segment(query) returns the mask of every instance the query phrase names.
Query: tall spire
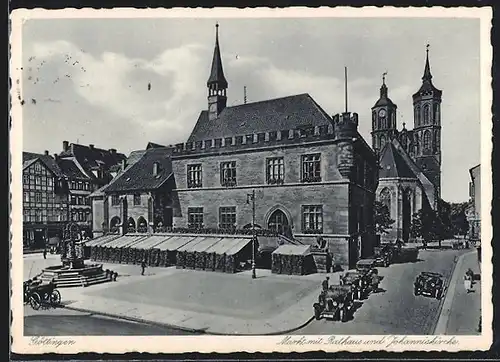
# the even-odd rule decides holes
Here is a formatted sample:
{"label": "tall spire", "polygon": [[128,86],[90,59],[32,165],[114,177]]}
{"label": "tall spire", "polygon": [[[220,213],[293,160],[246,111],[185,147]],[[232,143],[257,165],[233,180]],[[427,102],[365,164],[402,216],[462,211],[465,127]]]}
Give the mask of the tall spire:
{"label": "tall spire", "polygon": [[429,81],[432,79],[432,75],[430,70],[429,57],[429,50],[430,44],[427,44],[426,47],[426,60],[424,72],[422,79],[424,81]]}
{"label": "tall spire", "polygon": [[215,45],[212,64],[211,71],[207,84],[208,87],[214,90],[226,89],[228,86],[227,80],[225,78],[223,70],[221,57],[219,44],[218,31],[219,25],[220,24],[216,23],[216,36]]}

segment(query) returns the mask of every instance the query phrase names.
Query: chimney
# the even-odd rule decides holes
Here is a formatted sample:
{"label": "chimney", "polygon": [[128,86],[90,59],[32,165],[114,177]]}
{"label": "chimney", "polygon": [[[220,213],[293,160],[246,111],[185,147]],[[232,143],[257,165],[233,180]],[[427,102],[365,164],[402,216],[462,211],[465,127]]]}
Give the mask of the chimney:
{"label": "chimney", "polygon": [[68,151],[69,146],[69,142],[67,141],[63,141],[63,151]]}
{"label": "chimney", "polygon": [[59,158],[58,154],[56,153],[53,155],[55,160],[57,161]]}
{"label": "chimney", "polygon": [[47,150],[45,150],[44,153],[44,155],[48,156],[49,155],[49,151]]}
{"label": "chimney", "polygon": [[126,159],[123,159],[122,162],[122,170],[125,170],[126,166],[127,166],[126,161]]}
{"label": "chimney", "polygon": [[92,151],[94,148],[94,144],[89,144],[89,147]]}
{"label": "chimney", "polygon": [[116,153],[116,149],[109,149],[109,152],[113,155],[117,154]]}

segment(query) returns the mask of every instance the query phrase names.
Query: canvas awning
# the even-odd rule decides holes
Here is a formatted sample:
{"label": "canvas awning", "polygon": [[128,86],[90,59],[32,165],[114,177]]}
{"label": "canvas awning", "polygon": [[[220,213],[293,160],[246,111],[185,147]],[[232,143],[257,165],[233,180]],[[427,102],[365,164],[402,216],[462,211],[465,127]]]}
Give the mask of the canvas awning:
{"label": "canvas awning", "polygon": [[252,239],[244,238],[246,239],[238,239],[238,241],[232,248],[227,251],[226,250],[226,255],[234,255],[238,253],[240,251],[247,245],[252,242]]}
{"label": "canvas awning", "polygon": [[195,246],[200,243],[207,239],[211,239],[212,238],[202,237],[196,237],[193,239],[188,243],[182,246],[177,249],[180,252],[184,252],[182,251],[190,252],[194,251]]}
{"label": "canvas awning", "polygon": [[173,251],[177,250],[191,241],[195,239],[195,237],[181,236],[173,236],[160,244],[159,244],[155,246],[155,249]]}
{"label": "canvas awning", "polygon": [[123,236],[108,243],[102,246],[107,247],[114,247],[116,248],[127,247],[132,244],[144,238],[143,234],[142,236]]}
{"label": "canvas awning", "polygon": [[141,249],[150,249],[161,243],[167,239],[171,237],[163,235],[152,235],[142,240],[136,244],[135,243],[134,248]]}
{"label": "canvas awning", "polygon": [[224,238],[219,237],[215,237],[211,238],[212,237],[207,237],[199,243],[193,246],[192,250],[190,251],[195,252],[202,252],[206,251],[215,245],[223,239]]}
{"label": "canvas awning", "polygon": [[311,245],[281,245],[271,254],[290,255],[300,255],[304,256],[310,254]]}
{"label": "canvas awning", "polygon": [[105,244],[115,239],[120,237],[120,235],[112,234],[111,235],[107,235],[90,240],[85,243],[85,246],[100,246]]}
{"label": "canvas awning", "polygon": [[241,239],[239,238],[224,238],[220,240],[215,244],[205,251],[208,253],[215,253],[221,255],[225,253],[239,243]]}

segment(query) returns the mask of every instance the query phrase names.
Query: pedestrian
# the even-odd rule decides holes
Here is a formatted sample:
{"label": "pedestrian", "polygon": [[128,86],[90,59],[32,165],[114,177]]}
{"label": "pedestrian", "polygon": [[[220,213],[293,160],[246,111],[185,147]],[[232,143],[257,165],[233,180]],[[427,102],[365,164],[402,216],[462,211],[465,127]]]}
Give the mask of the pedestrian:
{"label": "pedestrian", "polygon": [[144,259],[143,259],[141,263],[141,275],[144,275],[146,267],[146,263]]}
{"label": "pedestrian", "polygon": [[327,291],[329,286],[329,277],[327,276],[325,280],[322,283],[322,287],[323,291]]}
{"label": "pedestrian", "polygon": [[45,249],[44,247],[43,254],[44,259],[46,259],[47,253],[46,247]]}
{"label": "pedestrian", "polygon": [[466,290],[468,295],[470,293],[472,289],[471,286],[471,280],[470,276],[466,273],[466,275],[464,277],[464,287]]}

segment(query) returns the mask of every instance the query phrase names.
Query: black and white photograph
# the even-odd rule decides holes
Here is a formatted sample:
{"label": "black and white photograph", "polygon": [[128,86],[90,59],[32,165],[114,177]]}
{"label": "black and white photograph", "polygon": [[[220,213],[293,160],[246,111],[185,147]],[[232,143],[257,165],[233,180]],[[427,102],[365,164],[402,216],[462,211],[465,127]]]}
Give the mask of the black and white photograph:
{"label": "black and white photograph", "polygon": [[13,351],[21,353],[138,352],[338,351],[485,350],[492,343],[491,178],[491,13],[489,9],[380,8],[198,9],[150,10],[120,9],[18,10],[12,14],[11,103],[12,284]]}

